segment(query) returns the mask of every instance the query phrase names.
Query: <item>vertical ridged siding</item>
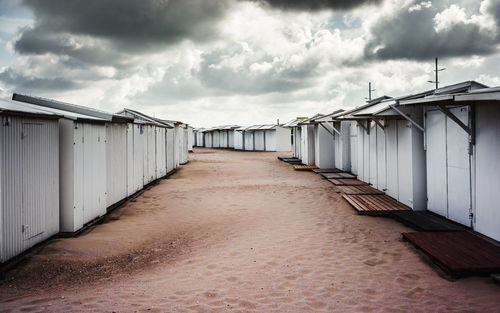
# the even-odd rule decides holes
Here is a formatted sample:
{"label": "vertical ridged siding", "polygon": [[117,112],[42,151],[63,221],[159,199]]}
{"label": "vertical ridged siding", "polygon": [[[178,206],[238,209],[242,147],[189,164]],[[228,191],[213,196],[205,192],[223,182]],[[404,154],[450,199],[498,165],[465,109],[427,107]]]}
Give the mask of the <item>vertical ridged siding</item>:
{"label": "vertical ridged siding", "polygon": [[127,156],[128,152],[127,147],[127,124],[119,123],[109,123],[106,128],[106,163],[107,177],[107,205],[108,207],[118,202],[127,197],[127,173],[128,163]]}
{"label": "vertical ridged siding", "polygon": [[158,127],[156,129],[156,168],[157,176],[158,178],[162,177],[166,175],[166,128]]}
{"label": "vertical ridged siding", "polygon": [[174,168],[174,129],[167,129],[166,136],[166,161],[167,173],[172,171]]}
{"label": "vertical ridged siding", "polygon": [[8,126],[5,116],[1,118],[0,133],[1,153],[0,160],[1,182],[1,242],[0,261],[4,262],[40,242],[59,232],[59,147],[58,124],[57,120],[16,117],[11,117]]}

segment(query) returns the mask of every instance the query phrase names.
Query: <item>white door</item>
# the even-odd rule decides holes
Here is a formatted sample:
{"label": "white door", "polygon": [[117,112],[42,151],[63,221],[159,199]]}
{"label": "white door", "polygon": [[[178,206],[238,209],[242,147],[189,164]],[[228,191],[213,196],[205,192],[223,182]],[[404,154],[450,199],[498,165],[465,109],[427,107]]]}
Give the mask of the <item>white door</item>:
{"label": "white door", "polygon": [[369,182],[374,186],[372,187],[378,188],[378,170],[377,147],[377,126],[375,122],[371,122],[369,128],[370,126],[369,143],[369,149],[368,153],[369,161]]}
{"label": "white door", "polygon": [[75,123],[74,136],[74,175],[72,178],[74,181],[74,207],[73,228],[72,230],[68,229],[70,231],[75,231],[79,229],[83,226],[84,222],[84,216],[85,206],[84,201],[85,193],[84,195],[85,187],[84,189],[85,182],[84,159],[84,129],[85,125],[81,124]]}
{"label": "white door", "polygon": [[398,156],[397,124],[395,120],[387,120],[385,129],[386,137],[386,174],[387,172],[386,181],[386,194],[390,196],[395,199],[398,199],[398,194],[399,190],[398,185]]}
{"label": "white door", "polygon": [[446,159],[447,155],[446,148],[446,117],[441,111],[426,111],[426,140],[427,186],[428,210],[448,218],[447,179],[447,163]]}
{"label": "white door", "polygon": [[357,127],[355,122],[350,122],[350,139],[349,137],[350,143],[350,154],[351,162],[350,160],[351,168],[351,172],[356,175],[357,175],[359,171],[358,168],[358,134]]}
{"label": "white door", "polygon": [[398,120],[397,123],[398,166],[398,183],[399,189],[397,200],[413,209],[413,173],[412,166],[412,143],[411,124],[405,120]]}
{"label": "white door", "polygon": [[22,211],[23,239],[29,239],[43,233],[46,222],[45,204],[43,200],[47,196],[43,186],[49,182],[43,180],[48,176],[43,173],[47,169],[43,162],[41,157],[33,152],[43,151],[44,140],[46,140],[43,135],[43,125],[40,123],[23,123],[22,127]]}
{"label": "white door", "polygon": [[376,150],[377,160],[377,184],[376,188],[383,191],[386,187],[386,147],[385,130],[379,126],[376,127],[377,133],[377,146]]}
{"label": "white door", "polygon": [[[362,158],[363,162],[363,167],[362,176],[359,178],[363,181],[369,183],[370,181],[370,136],[366,131],[361,128],[363,135],[363,154]],[[370,127],[369,123],[362,122],[364,123],[366,127]]]}
{"label": "white door", "polygon": [[[458,124],[448,118],[447,121],[447,147],[448,187],[448,217],[452,220],[464,225],[470,226],[469,214],[470,202],[470,176],[469,157],[468,150],[469,146],[468,135]],[[454,108],[449,111],[456,116],[466,125],[468,124],[468,111],[466,107]]]}

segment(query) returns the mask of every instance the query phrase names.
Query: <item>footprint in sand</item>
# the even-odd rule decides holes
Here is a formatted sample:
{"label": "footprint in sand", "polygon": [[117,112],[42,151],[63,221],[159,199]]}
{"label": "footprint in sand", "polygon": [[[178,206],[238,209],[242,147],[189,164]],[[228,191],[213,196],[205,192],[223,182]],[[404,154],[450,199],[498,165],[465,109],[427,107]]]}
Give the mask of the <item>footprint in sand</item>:
{"label": "footprint in sand", "polygon": [[382,264],[386,263],[385,262],[385,261],[380,259],[374,258],[370,259],[369,259],[365,261],[364,260],[364,264],[371,266],[376,266]]}
{"label": "footprint in sand", "polygon": [[230,282],[234,282],[238,281],[238,278],[233,276],[229,276],[231,277],[227,277],[226,280]]}

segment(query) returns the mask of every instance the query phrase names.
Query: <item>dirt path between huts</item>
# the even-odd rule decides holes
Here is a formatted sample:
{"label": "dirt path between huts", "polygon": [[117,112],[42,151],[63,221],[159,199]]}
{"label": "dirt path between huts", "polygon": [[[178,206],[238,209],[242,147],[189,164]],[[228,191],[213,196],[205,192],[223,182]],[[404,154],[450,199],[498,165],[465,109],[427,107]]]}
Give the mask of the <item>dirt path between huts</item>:
{"label": "dirt path between huts", "polygon": [[106,312],[322,312],[444,312],[448,311],[491,312],[500,310],[500,287],[487,278],[469,278],[451,282],[441,277],[406,243],[401,240],[401,232],[410,230],[393,220],[356,215],[329,182],[310,172],[296,172],[288,165],[275,159],[278,154],[199,149],[190,155],[191,161],[168,180],[164,180],[109,216],[106,222],[77,237],[55,240],[32,253],[0,283],[0,311],[53,312],[101,311]]}

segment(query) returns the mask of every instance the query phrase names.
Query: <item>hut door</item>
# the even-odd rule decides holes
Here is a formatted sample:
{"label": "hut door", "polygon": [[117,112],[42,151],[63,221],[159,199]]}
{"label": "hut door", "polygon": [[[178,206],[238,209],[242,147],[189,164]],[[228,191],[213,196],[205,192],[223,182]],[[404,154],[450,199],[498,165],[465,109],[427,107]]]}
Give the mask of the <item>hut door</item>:
{"label": "hut door", "polygon": [[397,120],[397,142],[398,174],[398,184],[399,188],[398,197],[398,201],[412,208],[413,208],[413,180],[412,147],[412,133],[411,124],[405,120]]}
{"label": "hut door", "polygon": [[446,117],[441,111],[426,111],[426,137],[427,183],[428,210],[448,218],[447,180],[447,167],[446,136]]}
{"label": "hut door", "polygon": [[388,120],[385,128],[386,134],[386,171],[387,175],[386,180],[386,194],[395,199],[398,199],[399,188],[398,183],[398,160],[397,129],[396,120]]}
{"label": "hut door", "polygon": [[[470,199],[470,173],[468,147],[468,134],[454,122],[448,118],[446,123],[447,143],[447,152],[448,190],[448,217],[452,220],[464,225],[470,225],[469,215]],[[468,111],[466,107],[456,108],[450,110],[453,114],[459,118],[463,123],[468,124]]]}
{"label": "hut door", "polygon": [[23,123],[21,136],[22,142],[22,189],[23,193],[22,198],[22,229],[24,239],[29,239],[43,233],[44,227],[46,223],[45,209],[45,201],[41,200],[47,198],[43,186],[49,182],[45,181],[48,176],[48,168],[44,166],[42,156],[37,152],[44,148],[45,143],[44,141],[42,124],[38,123]]}

